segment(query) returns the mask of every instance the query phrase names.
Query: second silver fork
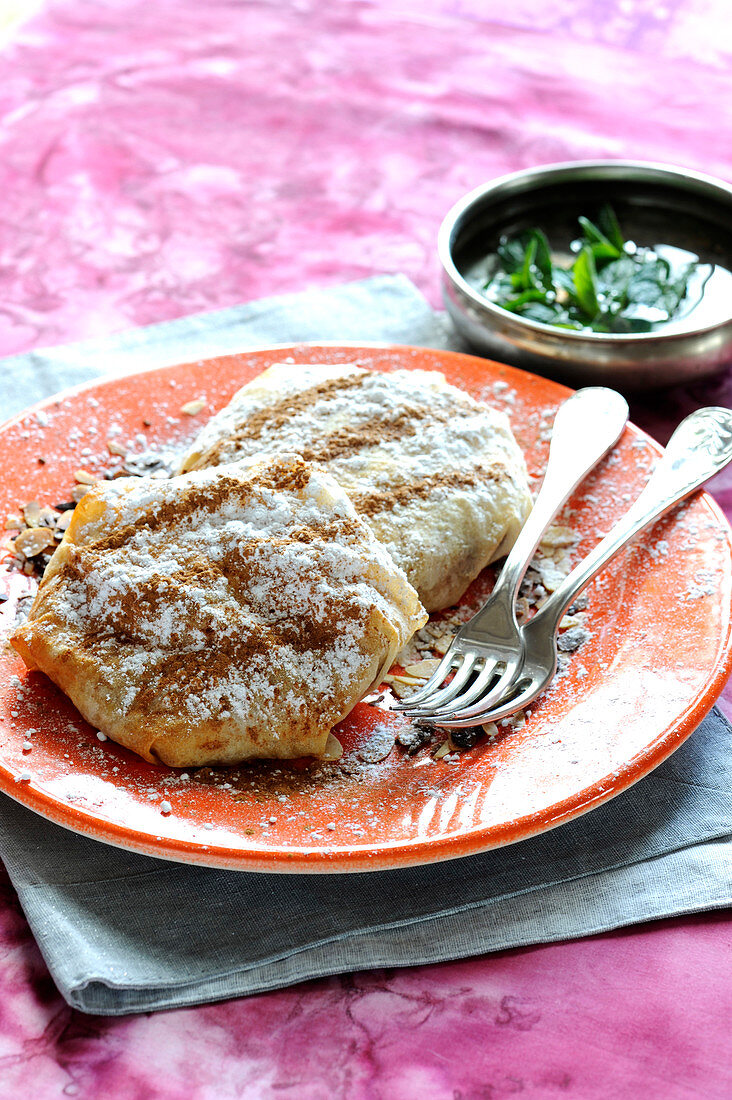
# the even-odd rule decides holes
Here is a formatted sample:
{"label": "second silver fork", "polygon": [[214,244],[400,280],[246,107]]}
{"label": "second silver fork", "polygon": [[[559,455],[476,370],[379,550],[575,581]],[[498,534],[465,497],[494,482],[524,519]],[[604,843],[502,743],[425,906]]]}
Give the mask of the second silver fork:
{"label": "second silver fork", "polygon": [[622,518],[561,583],[532,618],[522,628],[524,663],[502,697],[493,696],[484,707],[482,700],[441,721],[441,725],[451,728],[463,728],[501,720],[532,703],[550,684],[556,672],[558,661],[556,640],[560,622],[566,609],[589,582],[634,536],[648,527],[732,461],[732,410],[721,407],[709,407],[695,411],[682,422],[672,436],[661,459],[640,495]]}
{"label": "second silver fork", "polygon": [[[628,418],[628,404],[618,392],[601,387],[590,387],[578,391],[560,406],[555,418],[546,472],[532,511],[505,563],[489,599],[470,621],[458,630],[448,652],[424,687],[394,707],[412,716],[437,721],[479,700],[487,707],[493,698],[500,698],[506,685],[512,681],[523,659],[521,637],[515,607],[518,591],[529,564],[548,526],[574,490],[620,438]],[[489,687],[498,674],[497,683]]]}

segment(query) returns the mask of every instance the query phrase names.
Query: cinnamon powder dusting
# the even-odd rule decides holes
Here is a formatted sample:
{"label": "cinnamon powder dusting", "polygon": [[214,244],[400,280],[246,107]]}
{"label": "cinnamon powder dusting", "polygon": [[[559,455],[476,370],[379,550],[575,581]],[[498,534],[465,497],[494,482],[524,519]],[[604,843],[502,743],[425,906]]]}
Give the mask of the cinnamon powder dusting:
{"label": "cinnamon powder dusting", "polygon": [[223,745],[233,729],[271,755],[271,741],[293,739],[297,747],[310,735],[320,739],[369,686],[377,669],[390,663],[399,647],[426,618],[414,593],[335,482],[295,455],[282,455],[235,471],[231,468],[199,471],[168,480],[123,479],[97,486],[79,506],[72,534],[41,586],[30,620],[19,631],[31,649],[48,628],[64,660],[101,670],[114,715],[130,719],[145,737],[158,721],[164,731],[172,724],[223,732]]}
{"label": "cinnamon powder dusting", "polygon": [[478,484],[492,479],[497,480],[505,473],[505,469],[497,463],[493,468],[480,466],[465,471],[441,472],[399,485],[383,491],[374,490],[368,493],[351,493],[351,498],[358,512],[362,515],[372,517],[382,512],[392,512],[395,508],[409,504],[415,500],[424,501],[429,499],[441,490],[458,490],[474,488]]}
{"label": "cinnamon powder dusting", "polygon": [[245,421],[237,427],[229,438],[220,440],[207,456],[206,465],[214,465],[230,460],[232,454],[240,450],[239,445],[259,440],[262,436],[280,431],[289,421],[319,404],[363,385],[364,379],[363,374],[351,374],[321,382],[306,389],[283,396],[282,400],[275,404],[252,410]]}
{"label": "cinnamon powder dusting", "polygon": [[352,364],[330,365],[283,363],[274,365],[239,391],[227,407],[210,420],[192,444],[182,468],[211,466],[288,448],[328,471],[348,494],[355,507],[410,580],[429,610],[451,605],[498,551],[511,546],[531,506],[526,467],[506,416],[446,382],[440,373],[415,370],[369,371]]}

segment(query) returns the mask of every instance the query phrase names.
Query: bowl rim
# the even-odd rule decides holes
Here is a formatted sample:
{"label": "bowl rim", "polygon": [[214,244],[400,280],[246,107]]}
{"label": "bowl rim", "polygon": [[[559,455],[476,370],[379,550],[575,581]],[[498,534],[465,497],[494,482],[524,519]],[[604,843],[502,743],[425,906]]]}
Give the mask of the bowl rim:
{"label": "bowl rim", "polygon": [[460,292],[473,303],[500,321],[550,337],[559,342],[568,341],[576,345],[604,343],[620,347],[639,342],[661,344],[706,335],[732,323],[732,316],[717,322],[673,332],[601,333],[562,329],[548,323],[532,320],[503,309],[480,294],[469,284],[456,265],[452,255],[452,236],[461,220],[479,200],[510,185],[516,185],[519,191],[523,181],[547,182],[556,181],[578,170],[587,171],[588,177],[609,171],[620,176],[629,171],[645,172],[649,178],[639,183],[657,181],[672,184],[682,181],[696,184],[703,191],[712,191],[720,200],[729,202],[732,208],[732,184],[711,175],[661,162],[620,159],[582,159],[542,164],[501,175],[472,189],[455,202],[443,219],[438,232],[437,249],[443,272]]}

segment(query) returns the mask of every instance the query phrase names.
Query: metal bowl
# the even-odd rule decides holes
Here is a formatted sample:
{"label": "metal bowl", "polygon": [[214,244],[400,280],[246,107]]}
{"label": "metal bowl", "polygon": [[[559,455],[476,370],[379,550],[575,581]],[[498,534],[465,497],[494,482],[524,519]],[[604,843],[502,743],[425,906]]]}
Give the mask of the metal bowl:
{"label": "metal bowl", "polygon": [[[711,177],[662,165],[629,161],[581,161],[540,167],[504,176],[469,193],[452,208],[441,226],[438,242],[445,305],[456,327],[472,346],[489,357],[572,384],[605,384],[629,391],[672,385],[708,375],[732,363],[732,225],[732,187]],[[514,235],[533,227],[545,229],[554,248],[563,251],[578,234],[577,216],[590,216],[608,201],[613,206],[626,237],[641,245],[667,244],[695,253],[702,263],[714,263],[720,281],[713,294],[696,309],[654,331],[635,334],[609,334],[568,330],[520,317],[490,302],[481,292],[487,258],[494,253],[502,234]]]}

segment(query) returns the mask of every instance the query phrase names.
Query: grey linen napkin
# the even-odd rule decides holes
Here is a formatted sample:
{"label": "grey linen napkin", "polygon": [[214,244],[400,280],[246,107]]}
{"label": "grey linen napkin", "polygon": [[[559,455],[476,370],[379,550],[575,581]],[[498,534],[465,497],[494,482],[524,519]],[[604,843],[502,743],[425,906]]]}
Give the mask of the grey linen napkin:
{"label": "grey linen napkin", "polygon": [[[280,875],[228,872],[163,861],[113,848],[52,825],[5,796],[0,796],[0,851],[51,974],[68,1003],[86,1012],[116,1015],[206,1002],[280,987],[313,977],[365,968],[437,962],[509,947],[576,937],[650,919],[701,911],[732,901],[732,728],[715,709],[681,749],[639,784],[596,811],[541,836],[479,856],[417,868],[353,875]],[[138,330],[102,340],[14,357],[0,364],[0,398],[5,411],[14,411],[63,387],[99,374],[167,364],[270,343],[310,340],[399,342],[441,347],[458,346],[444,322],[404,277],[380,277],[332,289],[273,299]]]}

